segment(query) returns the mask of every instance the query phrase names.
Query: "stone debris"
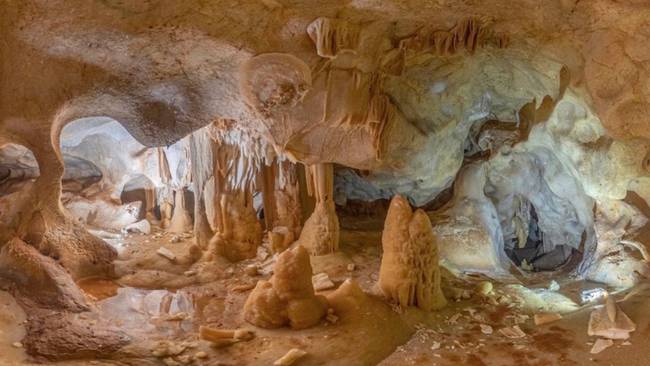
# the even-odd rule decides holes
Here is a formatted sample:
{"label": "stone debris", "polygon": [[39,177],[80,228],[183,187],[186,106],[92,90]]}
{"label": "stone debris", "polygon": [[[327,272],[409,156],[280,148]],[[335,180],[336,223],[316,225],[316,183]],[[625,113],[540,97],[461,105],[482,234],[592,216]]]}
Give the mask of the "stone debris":
{"label": "stone debris", "polygon": [[590,316],[588,327],[588,335],[601,337],[611,339],[625,339],[629,338],[629,333],[635,331],[636,326],[630,319],[618,306],[611,296],[607,296],[604,306],[593,310]]}
{"label": "stone debris", "polygon": [[259,273],[257,265],[253,264],[252,264],[245,267],[244,271],[248,276],[253,277],[257,276]]}
{"label": "stone debris", "polygon": [[189,277],[197,275],[199,273],[195,270],[187,270],[189,271],[185,271],[184,274],[185,276]]}
{"label": "stone debris", "polygon": [[355,270],[356,269],[356,265],[353,263],[351,263],[347,265],[347,268],[346,266],[348,272],[351,272]]}
{"label": "stone debris", "polygon": [[504,336],[511,339],[517,339],[526,337],[526,334],[520,329],[518,325],[515,325],[515,326],[503,328],[499,329],[499,333],[500,333]]}
{"label": "stone debris", "polygon": [[168,249],[164,247],[160,247],[157,251],[156,253],[159,255],[164,257],[171,261],[175,261],[176,259],[176,255]]}
{"label": "stone debris", "polygon": [[255,288],[255,284],[251,283],[247,284],[245,284],[233,286],[231,289],[231,291],[236,292],[245,292]]}
{"label": "stone debris", "polygon": [[554,280],[552,280],[549,285],[548,288],[549,291],[553,291],[556,292],[560,290],[560,286],[558,282]]}
{"label": "stone debris", "polygon": [[334,288],[335,284],[331,281],[327,273],[318,273],[312,277],[312,283],[315,291],[322,291]]}
{"label": "stone debris", "polygon": [[591,354],[597,354],[610,347],[615,343],[610,339],[604,339],[600,338],[598,339],[597,339],[592,348],[590,351]]}
{"label": "stone debris", "polygon": [[182,242],[181,241],[181,237],[177,235],[176,235],[172,236],[172,237],[170,241],[170,243],[174,244]]}
{"label": "stone debris", "polygon": [[200,352],[195,353],[194,356],[195,359],[204,359],[208,357],[208,355],[207,353],[203,351],[198,351]]}
{"label": "stone debris", "polygon": [[441,345],[441,343],[437,341],[434,341],[431,347],[431,350],[436,350],[440,349]]}
{"label": "stone debris", "polygon": [[180,355],[182,353],[188,348],[185,344],[180,344],[169,341],[160,341],[152,351],[152,355],[159,358],[163,358]]}
{"label": "stone debris", "polygon": [[128,232],[138,232],[146,235],[150,234],[151,230],[151,226],[148,220],[144,219],[143,220],[130,224],[125,227],[125,231]]}
{"label": "stone debris", "polygon": [[16,348],[22,348],[23,346],[24,345],[20,342],[16,342],[12,343],[12,346]]}
{"label": "stone debris", "polygon": [[447,320],[447,323],[450,324],[456,324],[462,315],[461,313],[456,313]]}
{"label": "stone debris", "polygon": [[335,315],[334,309],[332,308],[328,308],[326,318],[327,321],[334,324],[335,323],[338,321],[339,317]]}
{"label": "stone debris", "polygon": [[489,335],[493,333],[493,328],[489,325],[484,324],[480,324],[481,332],[484,334]]}
{"label": "stone debris", "polygon": [[225,347],[241,341],[248,341],[254,338],[255,334],[253,331],[245,329],[220,329],[203,326],[199,327],[199,338],[209,342],[216,347]]}
{"label": "stone debris", "polygon": [[164,316],[163,319],[167,321],[181,321],[186,319],[190,317],[188,313],[184,312],[180,312],[173,314]]}
{"label": "stone debris", "polygon": [[301,349],[293,348],[280,358],[273,363],[274,366],[287,366],[292,365],[301,358],[307,355],[307,352]]}
{"label": "stone debris", "polygon": [[562,319],[561,315],[557,313],[539,313],[534,315],[534,321],[535,325],[541,325],[553,322]]}
{"label": "stone debris", "polygon": [[492,293],[493,289],[493,284],[489,281],[483,281],[478,284],[478,285],[476,289],[477,294],[481,295],[482,296],[487,296]]}

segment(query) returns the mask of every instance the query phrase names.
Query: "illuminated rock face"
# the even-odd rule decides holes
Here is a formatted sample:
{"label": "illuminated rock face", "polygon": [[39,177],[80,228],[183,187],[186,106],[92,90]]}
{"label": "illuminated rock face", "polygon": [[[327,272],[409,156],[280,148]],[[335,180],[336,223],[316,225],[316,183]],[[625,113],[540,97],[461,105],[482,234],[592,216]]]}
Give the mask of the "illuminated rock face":
{"label": "illuminated rock face", "polygon": [[382,242],[383,252],[379,276],[379,286],[385,295],[403,307],[410,306],[416,306],[424,310],[434,310],[445,306],[446,301],[440,287],[441,275],[439,266],[438,243],[434,234],[428,217],[424,211],[418,209],[413,212],[407,200],[401,196],[395,196],[391,202],[386,219],[382,236]]}

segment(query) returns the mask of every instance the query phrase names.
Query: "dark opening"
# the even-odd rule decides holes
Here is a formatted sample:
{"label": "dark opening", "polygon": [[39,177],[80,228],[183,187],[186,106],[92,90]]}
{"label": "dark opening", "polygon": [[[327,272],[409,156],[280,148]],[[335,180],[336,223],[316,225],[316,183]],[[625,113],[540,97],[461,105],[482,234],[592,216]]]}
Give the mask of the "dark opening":
{"label": "dark opening", "polygon": [[567,263],[574,253],[575,249],[568,245],[557,245],[553,248],[549,250],[544,246],[544,234],[539,225],[539,219],[536,211],[533,205],[529,203],[529,219],[527,227],[527,235],[524,240],[516,236],[506,241],[505,246],[505,251],[509,258],[518,266],[525,270],[532,271],[552,271],[557,269]]}

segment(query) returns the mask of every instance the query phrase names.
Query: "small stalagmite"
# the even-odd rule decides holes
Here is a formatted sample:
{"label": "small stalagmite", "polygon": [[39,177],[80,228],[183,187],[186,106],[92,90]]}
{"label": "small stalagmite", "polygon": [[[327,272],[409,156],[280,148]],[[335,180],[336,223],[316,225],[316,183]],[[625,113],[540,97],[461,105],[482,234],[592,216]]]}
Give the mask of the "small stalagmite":
{"label": "small stalagmite", "polygon": [[274,267],[274,274],[269,281],[259,281],[247,300],[244,307],[244,317],[251,324],[264,328],[276,328],[288,325],[295,329],[307,328],[317,324],[326,314],[328,306],[326,298],[315,294],[312,282],[312,271],[308,251],[303,246],[297,246],[292,249],[287,250],[280,254]]}
{"label": "small stalagmite", "polygon": [[259,245],[262,239],[261,227],[255,215],[250,197],[244,198],[241,197],[247,193],[243,192],[237,195],[222,195],[220,204],[222,224],[219,230],[209,242],[209,253],[215,253],[226,258],[232,262],[235,262],[255,257]]}
{"label": "small stalagmite", "polygon": [[398,302],[401,307],[416,306],[425,310],[439,309],[447,304],[440,286],[441,276],[438,261],[438,247],[429,218],[422,209],[412,210],[409,203],[404,197],[397,195],[392,200],[388,211],[382,238],[383,254],[379,277],[379,286],[384,295]]}
{"label": "small stalagmite", "polygon": [[174,198],[175,203],[172,216],[170,221],[170,225],[168,229],[169,232],[178,233],[184,233],[190,231],[192,228],[192,219],[187,209],[185,198],[183,190],[176,190],[174,194],[175,200]]}
{"label": "small stalagmite", "polygon": [[315,256],[330,254],[338,250],[340,229],[333,199],[333,164],[317,164],[306,168],[308,193],[316,198],[316,205],[314,211],[305,223],[298,242],[309,250],[310,254]]}

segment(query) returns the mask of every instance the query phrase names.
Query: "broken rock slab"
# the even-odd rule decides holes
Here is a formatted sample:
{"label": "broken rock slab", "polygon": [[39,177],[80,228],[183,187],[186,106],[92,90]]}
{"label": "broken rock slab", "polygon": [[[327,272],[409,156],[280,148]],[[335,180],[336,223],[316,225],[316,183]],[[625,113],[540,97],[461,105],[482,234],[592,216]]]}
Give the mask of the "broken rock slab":
{"label": "broken rock slab", "polygon": [[130,224],[125,227],[126,232],[135,232],[145,234],[147,235],[151,233],[151,226],[148,220],[144,219],[143,220]]}
{"label": "broken rock slab", "polygon": [[312,283],[315,291],[322,291],[334,288],[335,284],[331,281],[327,273],[318,273],[312,277]]}
{"label": "broken rock slab", "polygon": [[609,339],[625,339],[629,338],[629,333],[633,332],[637,327],[624,312],[619,307],[611,296],[607,296],[604,306],[593,310],[590,317],[588,328],[588,335],[601,337]]}
{"label": "broken rock slab", "polygon": [[301,358],[307,355],[306,351],[300,349],[294,348],[287,352],[284,356],[277,360],[272,364],[275,366],[288,366],[292,365]]}
{"label": "broken rock slab", "polygon": [[597,339],[592,348],[590,351],[591,354],[597,354],[610,347],[615,343],[610,339],[604,339],[600,338],[598,339]]}
{"label": "broken rock slab", "polygon": [[499,333],[500,333],[504,336],[511,339],[517,339],[526,337],[526,334],[522,331],[518,325],[515,325],[515,326],[499,329]]}
{"label": "broken rock slab", "polygon": [[160,247],[157,251],[156,253],[159,255],[164,257],[171,261],[175,261],[176,259],[176,255],[168,249],[164,247]]}

